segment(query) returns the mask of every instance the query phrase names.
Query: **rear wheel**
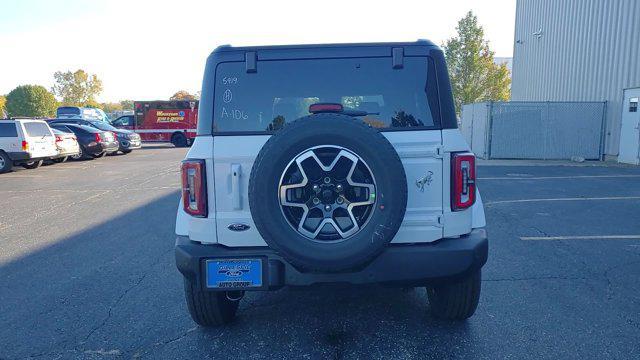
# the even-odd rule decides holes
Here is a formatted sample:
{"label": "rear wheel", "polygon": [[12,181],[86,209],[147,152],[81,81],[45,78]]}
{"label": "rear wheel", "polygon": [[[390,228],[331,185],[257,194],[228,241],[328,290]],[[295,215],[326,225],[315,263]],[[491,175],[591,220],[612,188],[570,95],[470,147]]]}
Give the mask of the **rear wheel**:
{"label": "rear wheel", "polygon": [[427,288],[427,292],[430,305],[431,314],[437,318],[449,320],[463,320],[469,318],[474,314],[478,304],[481,288],[481,271],[478,270],[467,277],[457,282],[436,285]]}
{"label": "rear wheel", "polygon": [[77,161],[81,160],[85,158],[85,153],[83,148],[81,146],[79,149],[79,153],[74,155],[71,155],[71,159]]}
{"label": "rear wheel", "polygon": [[39,167],[43,164],[43,160],[39,160],[37,161],[33,161],[22,164],[23,167],[27,169],[35,169]]}
{"label": "rear wheel", "polygon": [[101,158],[107,155],[107,151],[96,154],[92,154],[93,158]]}
{"label": "rear wheel", "polygon": [[185,135],[181,133],[176,133],[172,136],[171,140],[172,144],[177,147],[186,147],[188,143],[187,139]]}
{"label": "rear wheel", "polygon": [[0,173],[5,173],[11,171],[13,166],[13,162],[4,151],[0,151]]}
{"label": "rear wheel", "polygon": [[122,150],[122,153],[126,155],[127,154],[131,153],[133,151],[128,149],[126,150]]}
{"label": "rear wheel", "polygon": [[55,163],[63,163],[67,161],[68,159],[68,157],[67,156],[63,157],[54,159],[51,160]]}
{"label": "rear wheel", "polygon": [[185,296],[189,312],[193,320],[198,324],[205,327],[218,326],[231,322],[235,318],[242,292],[216,292],[202,291],[199,286],[184,278],[184,282]]}

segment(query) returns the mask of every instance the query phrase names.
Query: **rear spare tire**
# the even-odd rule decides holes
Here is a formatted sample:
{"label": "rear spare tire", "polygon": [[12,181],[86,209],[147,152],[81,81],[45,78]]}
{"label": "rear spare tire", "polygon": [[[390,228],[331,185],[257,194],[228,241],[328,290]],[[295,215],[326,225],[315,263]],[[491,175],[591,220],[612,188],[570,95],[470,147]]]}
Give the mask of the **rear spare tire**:
{"label": "rear spare tire", "polygon": [[270,138],[259,153],[253,166],[249,182],[249,204],[256,227],[269,246],[298,268],[314,271],[342,271],[356,268],[375,258],[396,235],[404,216],[407,199],[407,186],[404,168],[396,151],[383,135],[356,118],[344,115],[326,113],[307,116],[289,124]]}

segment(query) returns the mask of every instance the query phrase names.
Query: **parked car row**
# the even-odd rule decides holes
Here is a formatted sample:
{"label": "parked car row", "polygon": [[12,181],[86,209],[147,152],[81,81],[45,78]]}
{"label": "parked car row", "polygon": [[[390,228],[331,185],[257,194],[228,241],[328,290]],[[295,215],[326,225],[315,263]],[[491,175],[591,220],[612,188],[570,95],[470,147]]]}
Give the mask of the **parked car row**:
{"label": "parked car row", "polygon": [[126,154],[141,147],[141,140],[139,135],[134,132],[116,128],[103,121],[91,121],[80,119],[57,119],[48,120],[22,119],[0,119],[0,173],[9,172],[15,166],[21,166],[28,169],[34,169],[42,165],[45,160],[60,164],[70,158],[74,160],[88,160],[119,152]]}

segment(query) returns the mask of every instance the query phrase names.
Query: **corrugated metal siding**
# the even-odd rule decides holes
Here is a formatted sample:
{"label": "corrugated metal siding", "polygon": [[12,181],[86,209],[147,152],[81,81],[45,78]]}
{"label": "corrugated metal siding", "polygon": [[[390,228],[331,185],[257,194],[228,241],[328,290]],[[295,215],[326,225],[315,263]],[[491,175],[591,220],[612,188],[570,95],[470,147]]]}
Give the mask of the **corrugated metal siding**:
{"label": "corrugated metal siding", "polygon": [[[617,155],[619,144],[623,89],[640,86],[640,0],[517,0],[512,85],[512,101],[607,101],[605,155]],[[542,36],[538,38],[532,34],[542,29]]]}

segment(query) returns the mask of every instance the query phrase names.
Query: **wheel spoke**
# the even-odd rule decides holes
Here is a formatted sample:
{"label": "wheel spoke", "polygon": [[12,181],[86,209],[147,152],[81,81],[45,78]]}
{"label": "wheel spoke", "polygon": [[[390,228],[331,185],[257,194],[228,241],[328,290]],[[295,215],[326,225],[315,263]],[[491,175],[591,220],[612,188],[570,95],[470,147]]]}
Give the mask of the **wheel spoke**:
{"label": "wheel spoke", "polygon": [[[345,239],[358,232],[371,213],[370,208],[358,213],[358,219],[352,210],[356,207],[375,205],[375,188],[373,175],[362,159],[353,153],[343,148],[328,145],[308,149],[296,157],[286,168],[280,181],[279,198],[283,210],[283,214],[294,228],[301,234],[311,239],[328,240]],[[358,167],[358,178],[364,176],[365,181],[370,183],[361,183],[353,179],[354,173]],[[302,177],[301,181],[295,176],[295,184],[283,184],[291,181],[293,176],[298,172]],[[295,207],[303,210],[301,216],[300,211],[288,210],[284,211],[285,207]],[[320,157],[328,163],[331,154],[335,154],[329,165],[325,165]],[[311,224],[318,224],[312,229],[306,224],[311,220]],[[349,215],[335,213],[339,209]],[[310,215],[322,211],[322,216]],[[359,168],[360,162],[367,169]],[[359,188],[354,195],[353,188]],[[292,170],[291,166],[297,166],[296,170]],[[348,199],[355,195],[357,199]],[[360,192],[365,196],[364,201]],[[296,195],[289,192],[296,191]],[[329,229],[328,224],[333,230]]]}
{"label": "wheel spoke", "polygon": [[281,185],[280,188],[280,197],[281,205],[290,206],[301,207],[308,211],[308,206],[304,203],[297,203],[288,201],[287,192],[292,189],[300,188],[304,188],[308,183],[308,178],[306,174],[299,161],[296,161],[296,164],[303,177],[303,181],[297,184]]}

